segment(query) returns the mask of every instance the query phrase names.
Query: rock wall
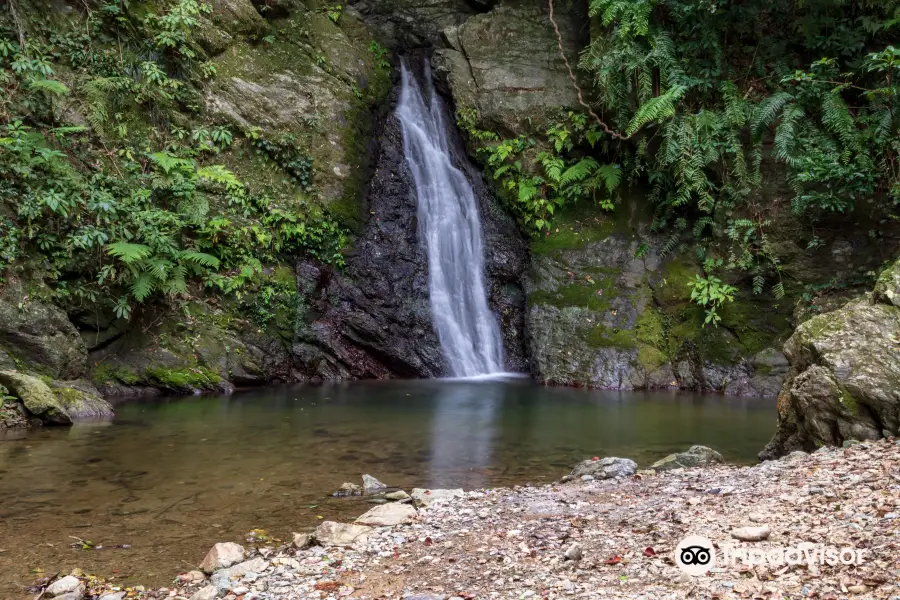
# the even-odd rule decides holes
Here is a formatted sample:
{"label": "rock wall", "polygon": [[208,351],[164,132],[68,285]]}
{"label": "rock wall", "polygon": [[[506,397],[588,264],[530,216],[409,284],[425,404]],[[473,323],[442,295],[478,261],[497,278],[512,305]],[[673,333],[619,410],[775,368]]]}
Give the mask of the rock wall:
{"label": "rock wall", "polygon": [[760,459],[772,459],[796,450],[811,451],[823,445],[839,445],[848,440],[878,439],[900,434],[900,299],[900,261],[896,261],[882,273],[872,293],[833,311],[813,317],[799,326],[785,345],[785,352],[790,362],[790,373],[779,395],[777,429],[773,438],[760,455]]}

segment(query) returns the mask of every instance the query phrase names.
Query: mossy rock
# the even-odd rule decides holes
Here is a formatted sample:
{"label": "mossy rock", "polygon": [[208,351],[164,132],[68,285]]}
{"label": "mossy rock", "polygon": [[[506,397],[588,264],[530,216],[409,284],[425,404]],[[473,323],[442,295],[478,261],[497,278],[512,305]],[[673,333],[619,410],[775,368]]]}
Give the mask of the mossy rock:
{"label": "mossy rock", "polygon": [[24,407],[30,415],[38,418],[47,423],[64,424],[80,421],[110,418],[113,414],[111,406],[84,382],[59,382],[51,381],[49,385],[41,378],[14,371],[1,371],[0,376],[0,383],[6,387],[12,395],[20,399]]}

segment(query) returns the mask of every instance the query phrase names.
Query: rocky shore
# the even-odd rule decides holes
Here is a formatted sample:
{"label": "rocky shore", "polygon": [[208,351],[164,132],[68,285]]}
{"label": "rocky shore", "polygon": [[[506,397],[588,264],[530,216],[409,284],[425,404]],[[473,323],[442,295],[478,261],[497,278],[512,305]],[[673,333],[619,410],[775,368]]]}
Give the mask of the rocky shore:
{"label": "rocky shore", "polygon": [[[61,600],[147,598],[262,600],[362,598],[420,600],[494,598],[628,598],[649,600],[683,598],[857,598],[900,599],[900,440],[889,439],[802,452],[750,467],[723,466],[716,455],[695,448],[661,461],[656,470],[635,471],[629,459],[588,459],[561,482],[548,486],[482,490],[413,490],[412,494],[382,491],[398,501],[377,505],[352,524],[323,521],[314,531],[295,534],[291,544],[256,543],[246,547],[230,542],[216,544],[196,570],[178,575],[169,589],[119,588],[79,572],[53,581],[40,582],[32,591]],[[676,565],[675,548],[688,534],[709,539],[715,546],[715,558],[703,575],[692,576]],[[857,560],[852,565],[825,559],[829,547]],[[740,558],[723,561],[725,551]]]}

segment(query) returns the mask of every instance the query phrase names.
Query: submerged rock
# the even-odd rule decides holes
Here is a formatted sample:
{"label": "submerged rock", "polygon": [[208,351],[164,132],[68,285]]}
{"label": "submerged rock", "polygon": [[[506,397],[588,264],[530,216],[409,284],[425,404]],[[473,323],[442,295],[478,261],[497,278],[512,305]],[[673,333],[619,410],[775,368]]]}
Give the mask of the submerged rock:
{"label": "submerged rock", "polygon": [[632,459],[613,457],[607,457],[597,460],[590,459],[583,461],[574,467],[568,477],[571,478],[582,478],[586,476],[590,476],[599,480],[609,479],[619,477],[625,477],[633,475],[637,469],[637,464]]}
{"label": "submerged rock", "polygon": [[240,545],[232,542],[216,543],[206,555],[199,567],[202,572],[211,573],[219,569],[226,568],[231,566],[243,560],[245,556],[245,549]]}
{"label": "submerged rock", "polygon": [[719,452],[705,446],[699,445],[694,445],[688,451],[679,453],[674,453],[652,464],[650,468],[657,471],[667,471],[679,468],[694,468],[705,467],[720,464],[724,464],[725,460]]}
{"label": "submerged rock", "polygon": [[339,489],[331,495],[335,497],[340,497],[357,496],[362,495],[363,491],[362,487],[356,484],[346,482],[341,485]]}

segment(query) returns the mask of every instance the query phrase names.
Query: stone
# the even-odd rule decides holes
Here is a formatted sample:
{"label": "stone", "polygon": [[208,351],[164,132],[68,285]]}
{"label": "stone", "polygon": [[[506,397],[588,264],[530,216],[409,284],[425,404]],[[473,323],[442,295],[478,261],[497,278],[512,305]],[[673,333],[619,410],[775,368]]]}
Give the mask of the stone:
{"label": "stone", "polygon": [[336,497],[340,497],[357,496],[363,494],[363,488],[356,484],[346,482],[341,485],[339,489],[332,494],[332,495]]}
{"label": "stone", "polygon": [[705,446],[698,445],[694,445],[687,452],[675,453],[670,455],[652,464],[650,468],[659,472],[667,471],[679,468],[698,468],[711,466],[725,463],[724,459],[721,454],[714,450]]}
{"label": "stone", "polygon": [[55,379],[76,379],[84,375],[87,369],[87,349],[80,335],[63,310],[49,303],[36,299],[36,295],[28,292],[28,284],[22,281],[10,280],[0,290],[0,355],[7,353],[19,360],[23,367]]}
{"label": "stone", "polygon": [[363,486],[363,490],[366,494],[370,494],[379,490],[387,488],[387,485],[383,483],[371,475],[367,474],[362,475]]}
{"label": "stone", "polygon": [[307,548],[312,544],[313,538],[312,534],[306,533],[298,533],[294,532],[292,540],[293,544],[296,548],[301,550]]}
{"label": "stone", "polygon": [[392,526],[411,522],[415,519],[417,512],[415,508],[409,504],[390,503],[374,507],[356,519],[355,523],[361,525],[373,527],[380,526]]}
{"label": "stone", "polygon": [[218,588],[212,585],[207,585],[199,590],[191,596],[190,600],[215,600],[218,596]]}
{"label": "stone", "polygon": [[55,600],[84,600],[84,592],[80,590],[77,590],[72,592],[66,593],[55,597]]}
{"label": "stone", "polygon": [[67,382],[69,386],[59,382],[54,382],[52,387],[40,379],[17,371],[0,371],[0,383],[9,389],[11,393],[20,399],[28,413],[48,423],[57,424],[69,424],[73,422],[108,419],[114,415],[111,405],[97,394],[89,391],[91,387],[86,388],[77,382]]}
{"label": "stone", "polygon": [[878,279],[881,293],[853,301],[836,310],[813,317],[799,325],[783,347],[792,369],[778,400],[778,420],[775,435],[759,456],[764,460],[776,458],[797,450],[810,452],[821,446],[840,446],[851,440],[874,440],[882,437],[882,430],[897,431],[900,427],[900,396],[897,392],[900,375],[900,353],[895,340],[900,338],[900,310],[886,295],[899,268],[896,262]]}
{"label": "stone", "polygon": [[61,596],[61,595],[75,592],[78,593],[83,594],[85,590],[85,585],[76,576],[68,575],[57,580],[50,584],[46,589],[46,593],[52,596]]}
{"label": "stone", "polygon": [[371,527],[355,524],[347,524],[330,521],[325,521],[316,528],[314,536],[318,544],[326,547],[333,546],[348,546],[365,541],[372,530]]}
{"label": "stone", "polygon": [[631,476],[637,471],[637,465],[632,459],[613,457],[605,457],[598,460],[590,459],[583,461],[574,467],[569,476],[573,478],[582,478],[586,475],[590,475],[595,479],[601,480]]}
{"label": "stone", "polygon": [[200,570],[206,573],[211,573],[217,570],[229,567],[243,560],[245,556],[245,550],[241,545],[231,542],[216,543],[206,555],[199,567]]}
{"label": "stone", "polygon": [[736,539],[743,541],[762,541],[768,539],[771,533],[771,529],[767,524],[762,526],[749,526],[736,529],[732,531],[731,535]]}
{"label": "stone", "polygon": [[575,561],[579,561],[583,556],[583,551],[581,545],[576,542],[571,544],[566,550],[563,557],[567,560]]}
{"label": "stone", "polygon": [[99,600],[122,600],[126,597],[127,593],[123,591],[117,592],[105,594],[100,596]]}
{"label": "stone", "polygon": [[411,496],[401,489],[397,491],[385,493],[383,497],[387,500],[392,501],[403,501],[411,499]]}
{"label": "stone", "polygon": [[410,494],[416,506],[421,507],[425,507],[436,501],[440,501],[463,496],[465,492],[461,489],[432,489],[414,488]]}

